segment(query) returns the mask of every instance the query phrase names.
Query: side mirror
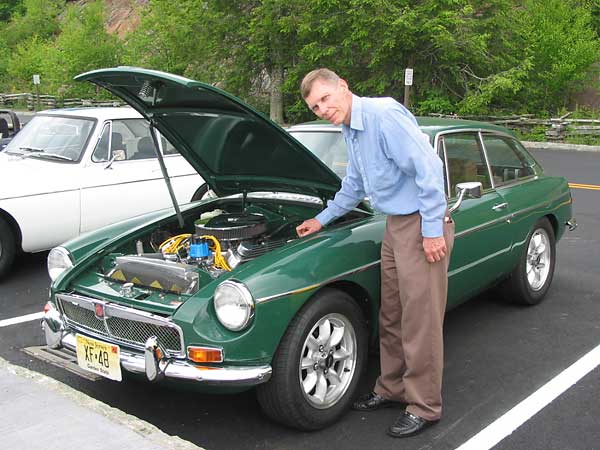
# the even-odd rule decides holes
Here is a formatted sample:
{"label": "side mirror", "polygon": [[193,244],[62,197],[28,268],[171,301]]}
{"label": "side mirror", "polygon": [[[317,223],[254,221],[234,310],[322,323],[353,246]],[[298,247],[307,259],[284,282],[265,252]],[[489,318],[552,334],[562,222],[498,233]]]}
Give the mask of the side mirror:
{"label": "side mirror", "polygon": [[449,210],[450,214],[459,209],[465,197],[480,198],[482,194],[482,182],[465,182],[463,183],[458,183],[456,186],[456,192],[458,197],[455,203]]}

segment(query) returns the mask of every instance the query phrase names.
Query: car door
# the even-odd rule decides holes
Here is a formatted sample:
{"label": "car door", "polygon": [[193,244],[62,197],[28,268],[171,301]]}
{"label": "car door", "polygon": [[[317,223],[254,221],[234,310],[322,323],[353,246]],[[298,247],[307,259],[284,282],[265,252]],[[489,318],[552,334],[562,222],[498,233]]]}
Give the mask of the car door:
{"label": "car door", "polygon": [[[160,168],[148,122],[143,119],[115,119],[107,122],[101,135],[90,155],[86,179],[81,191],[81,232],[92,230],[123,219],[172,206],[169,193]],[[196,180],[183,188],[181,179],[184,175],[191,176],[178,168],[174,160],[170,157],[164,159],[168,171],[172,168],[174,179],[173,183],[176,197],[180,203],[189,202],[194,192],[191,184],[199,185],[199,176],[194,172]],[[174,157],[183,160],[181,156]]]}
{"label": "car door", "polygon": [[[517,140],[509,136],[487,133],[482,133],[482,139],[496,190],[503,198],[512,214],[510,227],[513,238],[513,255],[518,258],[522,253],[522,246],[538,218],[538,214],[531,214],[535,208],[540,208],[540,200],[542,204],[547,202],[547,186],[544,182],[530,183],[536,179],[536,167],[539,167],[536,161],[525,151]],[[513,264],[516,264],[516,258],[513,259]],[[536,197],[539,201],[535,202]]]}
{"label": "car door", "polygon": [[443,134],[437,138],[437,149],[445,164],[446,189],[448,193],[450,207],[456,202],[456,185],[462,182],[481,182],[483,189],[481,198],[466,198],[458,210],[451,214],[455,224],[455,241],[449,271],[449,288],[448,301],[449,305],[458,304],[484,288],[507,270],[511,245],[511,235],[508,228],[508,222],[510,213],[503,198],[493,187],[487,163],[478,131],[463,131]]}

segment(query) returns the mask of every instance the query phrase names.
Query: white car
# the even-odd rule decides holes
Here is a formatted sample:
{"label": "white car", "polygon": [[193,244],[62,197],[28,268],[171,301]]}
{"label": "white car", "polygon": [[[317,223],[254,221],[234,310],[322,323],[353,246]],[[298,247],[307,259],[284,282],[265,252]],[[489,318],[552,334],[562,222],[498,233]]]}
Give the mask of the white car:
{"label": "white car", "polygon": [[9,271],[18,252],[37,252],[49,249],[82,233],[141,214],[173,206],[154,143],[158,142],[173,193],[179,204],[202,198],[208,188],[204,181],[186,160],[159,134],[153,140],[148,122],[131,107],[118,108],[83,108],[46,111],[35,115],[0,154],[0,278]]}

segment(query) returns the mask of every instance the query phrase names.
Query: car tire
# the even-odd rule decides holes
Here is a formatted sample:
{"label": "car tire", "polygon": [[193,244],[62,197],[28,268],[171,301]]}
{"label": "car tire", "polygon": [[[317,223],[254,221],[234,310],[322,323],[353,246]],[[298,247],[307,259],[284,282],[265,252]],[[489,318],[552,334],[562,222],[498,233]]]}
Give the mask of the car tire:
{"label": "car tire", "polygon": [[535,224],[527,238],[524,250],[518,264],[504,284],[504,295],[510,302],[525,305],[534,305],[543,300],[552,282],[555,267],[556,253],[555,236],[553,228],[547,218],[542,218]]}
{"label": "car tire", "polygon": [[204,183],[197,189],[192,197],[191,202],[196,202],[194,201],[202,200],[209,190],[209,187],[207,183]]}
{"label": "car tire", "polygon": [[0,218],[0,278],[7,274],[13,264],[17,251],[17,246],[15,236],[11,228],[6,221]]}
{"label": "car tire", "polygon": [[302,308],[290,324],[273,359],[273,370],[271,380],[257,388],[258,400],[265,414],[275,421],[300,430],[313,430],[322,428],[338,420],[348,409],[355,396],[358,384],[367,360],[367,330],[365,318],[359,306],[347,293],[334,289],[324,289]]}

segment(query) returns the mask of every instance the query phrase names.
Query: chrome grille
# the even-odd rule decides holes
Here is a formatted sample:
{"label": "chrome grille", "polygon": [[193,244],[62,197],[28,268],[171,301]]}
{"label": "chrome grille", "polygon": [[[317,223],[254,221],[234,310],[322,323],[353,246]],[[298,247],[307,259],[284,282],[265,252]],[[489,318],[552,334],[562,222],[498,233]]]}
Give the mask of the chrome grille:
{"label": "chrome grille", "polygon": [[69,302],[61,302],[62,309],[68,320],[86,329],[102,333],[106,332],[105,326],[103,321],[96,318],[94,312]]}
{"label": "chrome grille", "polygon": [[161,344],[165,347],[166,350],[179,352],[181,351],[180,338],[179,334],[176,329],[142,322],[134,322],[130,320],[114,317],[110,317],[106,319],[106,323],[110,332],[114,336],[118,336],[128,340],[133,343],[138,342],[145,343],[148,338],[152,336],[156,336]]}
{"label": "chrome grille", "polygon": [[[171,356],[183,356],[183,342],[181,329],[168,319],[156,315],[110,303],[72,294],[56,294],[58,305],[66,320],[68,325],[77,330],[83,331],[114,343],[123,344],[142,350],[147,339],[155,335],[163,347]],[[96,317],[95,308],[98,304],[102,305],[104,312],[104,318]]]}

